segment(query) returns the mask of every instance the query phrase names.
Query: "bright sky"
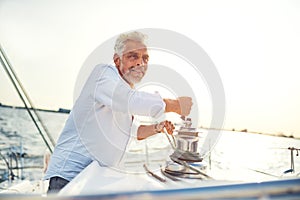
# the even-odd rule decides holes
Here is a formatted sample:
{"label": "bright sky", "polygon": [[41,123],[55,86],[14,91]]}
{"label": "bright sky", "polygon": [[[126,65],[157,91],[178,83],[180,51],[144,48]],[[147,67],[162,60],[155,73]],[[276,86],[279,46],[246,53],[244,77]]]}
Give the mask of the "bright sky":
{"label": "bright sky", "polygon": [[[73,92],[76,78],[81,66],[89,54],[100,44],[110,38],[122,32],[140,28],[162,28],[178,32],[197,42],[207,53],[213,61],[221,77],[225,89],[226,101],[226,113],[225,128],[232,128],[274,133],[296,134],[300,137],[300,83],[299,79],[300,63],[300,1],[294,0],[251,0],[247,1],[237,0],[218,1],[214,0],[209,1],[189,0],[191,1],[159,0],[150,1],[136,0],[121,1],[111,0],[101,1],[93,0],[61,0],[53,1],[41,0],[0,0],[0,42],[18,75],[36,107],[53,109],[64,108],[71,108],[73,103]],[[4,70],[0,67],[0,102],[7,104],[22,105]]]}

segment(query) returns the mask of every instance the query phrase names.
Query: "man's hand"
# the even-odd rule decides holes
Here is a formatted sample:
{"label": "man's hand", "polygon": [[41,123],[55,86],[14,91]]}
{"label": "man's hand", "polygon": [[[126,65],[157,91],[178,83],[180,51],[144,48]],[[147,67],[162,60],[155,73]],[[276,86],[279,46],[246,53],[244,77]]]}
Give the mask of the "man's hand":
{"label": "man's hand", "polygon": [[180,97],[175,100],[169,99],[164,99],[164,101],[166,104],[165,112],[174,112],[180,115],[184,116],[188,116],[190,114],[191,108],[193,104],[192,102],[192,98],[190,97]]}
{"label": "man's hand", "polygon": [[191,108],[193,104],[192,102],[192,98],[190,97],[179,97],[177,100],[179,101],[180,111],[180,113],[177,113],[184,116],[188,116],[190,114]]}
{"label": "man's hand", "polygon": [[163,121],[155,125],[155,131],[156,133],[160,133],[163,132],[164,127],[165,128],[168,134],[172,135],[175,128],[175,127],[171,121],[164,120],[166,121]]}
{"label": "man's hand", "polygon": [[173,122],[165,120],[164,122],[164,126],[168,134],[172,135],[175,128],[175,126],[171,123]]}

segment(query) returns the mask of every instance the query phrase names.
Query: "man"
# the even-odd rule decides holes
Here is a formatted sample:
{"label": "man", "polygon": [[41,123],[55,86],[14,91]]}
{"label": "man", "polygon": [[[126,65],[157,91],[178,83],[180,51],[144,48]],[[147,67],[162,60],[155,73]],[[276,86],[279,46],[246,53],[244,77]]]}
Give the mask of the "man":
{"label": "man", "polygon": [[167,121],[151,125],[143,125],[135,127],[132,122],[135,115],[158,117],[165,112],[175,112],[186,117],[190,113],[192,102],[191,97],[180,97],[177,99],[162,99],[159,94],[152,94],[135,90],[134,85],[142,80],[147,70],[149,57],[145,43],[146,36],[139,32],[131,32],[126,34],[122,34],[117,38],[115,46],[115,53],[113,59],[116,66],[108,65],[97,65],[92,72],[85,84],[80,95],[76,101],[58,141],[50,160],[49,166],[44,179],[50,179],[49,184],[48,192],[57,192],[62,188],[95,159],[101,166],[106,167],[117,166],[121,160],[125,152],[129,140],[132,135],[136,134],[137,139],[141,140],[160,132],[165,128],[170,135],[173,131],[174,127],[171,122]]}

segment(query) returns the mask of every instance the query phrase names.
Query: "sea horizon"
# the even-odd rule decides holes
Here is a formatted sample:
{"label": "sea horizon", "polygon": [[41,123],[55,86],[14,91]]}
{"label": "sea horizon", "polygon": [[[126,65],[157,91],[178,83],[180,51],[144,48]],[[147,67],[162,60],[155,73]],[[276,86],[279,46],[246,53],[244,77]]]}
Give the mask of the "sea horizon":
{"label": "sea horizon", "polygon": [[[287,138],[300,139],[300,135],[298,135],[295,133],[285,133],[280,131],[276,132],[271,132],[261,131],[245,128],[226,128],[228,127],[220,128],[208,127],[204,126],[200,126],[196,128],[200,128],[210,130],[233,131],[231,132],[245,132],[255,134],[269,135],[272,136]],[[28,109],[33,110],[45,112],[52,112],[56,113],[69,114],[71,111],[71,109],[60,107],[56,109],[36,108],[30,108]],[[2,103],[0,101],[0,107],[3,107],[15,109],[26,109],[26,107],[25,106],[13,105]]]}

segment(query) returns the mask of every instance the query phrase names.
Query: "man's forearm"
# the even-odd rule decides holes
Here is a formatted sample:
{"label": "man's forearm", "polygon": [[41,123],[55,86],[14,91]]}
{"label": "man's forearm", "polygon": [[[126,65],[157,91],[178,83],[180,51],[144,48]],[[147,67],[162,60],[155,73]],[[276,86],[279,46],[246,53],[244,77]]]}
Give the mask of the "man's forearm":
{"label": "man's forearm", "polygon": [[139,126],[138,130],[137,131],[137,138],[138,140],[142,140],[150,136],[157,134],[158,132],[156,128],[157,125],[155,124],[151,125],[143,125]]}
{"label": "man's forearm", "polygon": [[165,112],[174,112],[176,113],[181,114],[180,104],[178,100],[170,99],[163,99],[166,105],[165,110]]}
{"label": "man's forearm", "polygon": [[193,104],[192,102],[192,98],[188,97],[179,97],[176,99],[163,99],[166,105],[165,110],[165,112],[174,112],[180,115],[187,116],[190,114],[191,108]]}

